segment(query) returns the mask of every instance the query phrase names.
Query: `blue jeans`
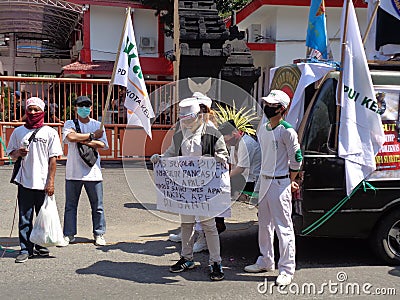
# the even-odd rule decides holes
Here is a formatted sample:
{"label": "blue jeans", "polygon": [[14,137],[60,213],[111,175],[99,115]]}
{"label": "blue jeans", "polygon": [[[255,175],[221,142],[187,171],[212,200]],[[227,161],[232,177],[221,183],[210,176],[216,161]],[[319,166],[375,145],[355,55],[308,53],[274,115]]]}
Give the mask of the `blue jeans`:
{"label": "blue jeans", "polygon": [[[42,205],[43,205],[45,198],[45,190],[35,190],[26,188],[21,185],[18,185],[18,194],[19,220],[19,233],[20,249],[21,247],[20,254],[26,254],[33,255],[33,251],[34,245],[30,240],[30,236],[33,228],[33,221],[34,211],[38,214]],[[37,245],[34,247],[38,250],[45,247]]]}
{"label": "blue jeans", "polygon": [[106,228],[103,204],[103,186],[102,181],[92,181],[70,180],[66,180],[66,197],[64,219],[64,236],[77,235],[77,212],[78,204],[83,185],[84,186],[90,202],[92,215],[93,233],[95,236],[104,234]]}

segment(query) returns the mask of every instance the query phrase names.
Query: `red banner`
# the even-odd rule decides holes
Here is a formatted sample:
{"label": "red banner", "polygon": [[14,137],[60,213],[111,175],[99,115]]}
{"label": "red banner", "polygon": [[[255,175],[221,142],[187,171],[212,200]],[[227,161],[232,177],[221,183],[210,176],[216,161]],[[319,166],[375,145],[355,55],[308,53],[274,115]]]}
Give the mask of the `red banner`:
{"label": "red banner", "polygon": [[376,156],[376,162],[377,170],[395,170],[400,169],[400,144],[398,140],[398,134],[397,130],[396,121],[382,121],[385,135],[385,140],[386,140],[384,144]]}

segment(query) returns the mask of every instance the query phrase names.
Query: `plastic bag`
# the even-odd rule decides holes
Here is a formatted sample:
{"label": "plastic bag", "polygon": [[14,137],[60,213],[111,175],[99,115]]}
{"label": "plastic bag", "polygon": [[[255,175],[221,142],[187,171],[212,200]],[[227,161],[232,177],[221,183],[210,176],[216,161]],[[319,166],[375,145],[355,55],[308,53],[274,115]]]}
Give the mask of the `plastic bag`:
{"label": "plastic bag", "polygon": [[33,243],[44,247],[59,246],[63,245],[64,242],[63,233],[61,226],[56,203],[54,195],[49,197],[47,194],[45,200],[36,218],[30,237],[30,241]]}

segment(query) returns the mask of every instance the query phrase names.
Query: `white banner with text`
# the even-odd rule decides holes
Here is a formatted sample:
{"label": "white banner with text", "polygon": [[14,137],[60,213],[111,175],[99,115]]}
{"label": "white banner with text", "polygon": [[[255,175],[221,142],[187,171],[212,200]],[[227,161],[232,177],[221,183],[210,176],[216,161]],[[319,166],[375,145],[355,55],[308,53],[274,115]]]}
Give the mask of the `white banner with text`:
{"label": "white banner with text", "polygon": [[154,179],[157,190],[157,209],[164,211],[188,215],[205,216],[214,217],[222,213],[230,210],[231,201],[230,194],[230,184],[229,171],[226,166],[219,163],[212,157],[197,157],[177,156],[179,157],[161,158],[159,162],[154,165]]}

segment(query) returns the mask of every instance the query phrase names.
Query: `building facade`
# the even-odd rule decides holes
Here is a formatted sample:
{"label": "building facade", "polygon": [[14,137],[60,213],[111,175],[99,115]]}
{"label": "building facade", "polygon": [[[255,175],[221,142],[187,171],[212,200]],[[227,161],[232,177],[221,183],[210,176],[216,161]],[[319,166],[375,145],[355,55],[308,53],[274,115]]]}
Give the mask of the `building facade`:
{"label": "building facade", "polygon": [[[292,63],[296,59],[304,59],[306,56],[306,47],[305,45],[310,7],[310,0],[254,0],[237,13],[236,20],[239,29],[246,32],[248,45],[252,52],[255,66],[262,67],[262,75],[259,84],[260,88],[259,95],[264,94],[268,87],[269,77],[269,69],[276,66]],[[334,60],[340,61],[340,22],[343,4],[343,0],[325,0],[327,23],[327,32]],[[362,35],[367,25],[367,5],[362,1],[354,1],[359,24]]]}

